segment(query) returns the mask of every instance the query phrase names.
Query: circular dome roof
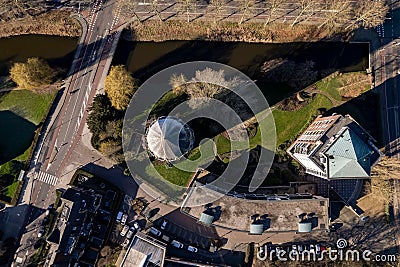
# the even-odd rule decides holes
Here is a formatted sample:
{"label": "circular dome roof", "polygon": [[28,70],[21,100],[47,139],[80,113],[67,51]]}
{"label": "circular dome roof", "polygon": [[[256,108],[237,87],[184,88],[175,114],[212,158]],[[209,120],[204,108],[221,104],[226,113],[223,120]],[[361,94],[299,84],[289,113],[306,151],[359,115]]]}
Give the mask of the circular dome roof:
{"label": "circular dome roof", "polygon": [[147,132],[146,140],[148,148],[154,156],[161,160],[173,161],[177,160],[193,148],[194,138],[193,132],[191,128],[176,117],[161,117],[151,124]]}

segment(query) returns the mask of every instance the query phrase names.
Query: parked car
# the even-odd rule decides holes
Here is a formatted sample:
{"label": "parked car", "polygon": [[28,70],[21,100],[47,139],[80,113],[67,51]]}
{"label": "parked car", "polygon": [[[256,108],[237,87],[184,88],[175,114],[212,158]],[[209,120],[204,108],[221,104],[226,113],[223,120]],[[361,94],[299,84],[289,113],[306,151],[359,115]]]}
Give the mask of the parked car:
{"label": "parked car", "polygon": [[139,225],[137,222],[134,222],[133,225],[134,228],[139,231],[140,230],[140,226]]}
{"label": "parked car", "polygon": [[120,234],[121,236],[125,236],[129,229],[129,226],[125,225],[121,231]]}
{"label": "parked car", "polygon": [[136,230],[134,227],[130,227],[130,228],[126,236],[128,240],[129,239],[132,237]]}
{"label": "parked car", "polygon": [[169,243],[170,241],[170,237],[164,234],[161,238],[163,240],[167,242],[165,243]]}
{"label": "parked car", "polygon": [[123,214],[121,221],[121,224],[124,225],[125,225],[126,221],[127,221],[128,215],[127,214]]}
{"label": "parked car", "polygon": [[44,228],[41,228],[38,233],[38,238],[41,238],[43,235],[45,231]]}
{"label": "parked car", "polygon": [[315,246],[316,253],[319,254],[321,253],[321,245],[317,244]]}
{"label": "parked car", "polygon": [[118,212],[116,220],[118,223],[121,221],[123,214],[122,212]]}
{"label": "parked car", "polygon": [[171,246],[172,245],[177,248],[183,248],[183,244],[176,240],[174,240],[171,242]]}
{"label": "parked car", "polygon": [[278,255],[283,256],[279,253],[283,253],[280,251],[285,251],[281,248],[283,247],[276,247],[275,251],[276,249],[276,253],[277,257]]}
{"label": "parked car", "polygon": [[125,248],[129,245],[130,241],[127,237],[122,244],[122,247]]}
{"label": "parked car", "polygon": [[163,230],[165,230],[166,226],[168,222],[165,218],[162,223],[161,228]]}
{"label": "parked car", "polygon": [[292,255],[296,256],[298,254],[297,247],[296,245],[292,245],[292,250],[291,248],[292,254]]}
{"label": "parked car", "polygon": [[49,217],[45,216],[47,217],[44,217],[41,224],[43,225],[41,226],[45,226],[49,221]]}
{"label": "parked car", "polygon": [[195,253],[199,250],[197,248],[192,246],[188,246],[188,251]]}
{"label": "parked car", "polygon": [[150,233],[156,236],[161,236],[162,232],[157,229],[153,227],[150,228]]}
{"label": "parked car", "polygon": [[263,258],[266,254],[265,246],[259,246],[258,249],[258,255]]}

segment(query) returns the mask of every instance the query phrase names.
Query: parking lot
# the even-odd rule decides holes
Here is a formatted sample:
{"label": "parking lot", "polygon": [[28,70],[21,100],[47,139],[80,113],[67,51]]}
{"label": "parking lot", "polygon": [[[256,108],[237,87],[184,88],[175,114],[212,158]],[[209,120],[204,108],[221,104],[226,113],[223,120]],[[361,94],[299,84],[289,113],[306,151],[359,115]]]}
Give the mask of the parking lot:
{"label": "parking lot", "polygon": [[[110,242],[116,245],[122,245],[127,238],[127,233],[130,232],[125,230],[125,234],[121,235],[121,232],[126,225],[131,229],[136,222],[141,229],[145,228],[146,222],[140,215],[141,210],[144,208],[144,204],[139,200],[133,199],[127,195],[125,195],[119,209],[116,214],[112,219],[114,224],[112,232],[110,238]],[[129,238],[132,239],[133,235]],[[134,230],[134,235],[136,232]]]}
{"label": "parking lot", "polygon": [[211,240],[209,238],[203,237],[188,230],[169,221],[167,223],[165,227],[165,229],[161,229],[161,225],[163,221],[162,217],[156,221],[154,223],[157,229],[161,230],[163,233],[171,238],[171,240],[174,239],[180,241],[185,244],[197,247],[198,248],[206,250],[209,250],[211,244]]}

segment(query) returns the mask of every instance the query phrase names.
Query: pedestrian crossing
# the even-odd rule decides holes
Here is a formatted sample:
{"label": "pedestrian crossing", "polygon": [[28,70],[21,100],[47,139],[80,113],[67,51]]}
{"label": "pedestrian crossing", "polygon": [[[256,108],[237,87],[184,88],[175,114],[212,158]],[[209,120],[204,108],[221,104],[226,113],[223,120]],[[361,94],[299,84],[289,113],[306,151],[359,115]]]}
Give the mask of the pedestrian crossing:
{"label": "pedestrian crossing", "polygon": [[58,178],[55,176],[45,172],[39,171],[39,172],[36,177],[36,179],[43,182],[54,186],[55,184],[56,186],[57,182]]}
{"label": "pedestrian crossing", "polygon": [[379,37],[385,37],[384,26],[381,24],[377,26],[376,29]]}

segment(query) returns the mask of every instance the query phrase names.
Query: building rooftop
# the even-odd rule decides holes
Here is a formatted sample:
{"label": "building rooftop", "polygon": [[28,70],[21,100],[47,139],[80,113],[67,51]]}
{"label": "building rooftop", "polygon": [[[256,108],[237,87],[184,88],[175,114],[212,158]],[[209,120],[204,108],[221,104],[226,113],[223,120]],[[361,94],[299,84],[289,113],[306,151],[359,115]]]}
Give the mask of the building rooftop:
{"label": "building rooftop", "polygon": [[140,267],[145,266],[154,265],[162,267],[164,263],[165,255],[165,251],[166,245],[159,241],[143,234],[141,232],[137,232],[129,246],[123,259],[120,267],[133,267],[131,266]]}
{"label": "building rooftop", "polygon": [[[79,264],[79,266],[93,266],[96,264],[100,249],[104,242],[104,240],[110,220],[110,213],[99,208],[105,200],[101,195],[96,194],[94,190],[87,190],[73,187],[66,190],[61,198],[61,211],[54,228],[53,233],[49,236],[48,240],[54,248],[55,253],[52,254],[50,262],[54,267],[65,266],[70,266],[70,264]],[[98,219],[100,216],[102,219]]]}
{"label": "building rooftop", "polygon": [[306,168],[306,172],[310,174],[329,179],[354,178],[368,178],[370,174],[371,166],[375,165],[381,155],[379,151],[373,143],[374,139],[350,116],[335,115],[327,117],[319,117],[313,121],[309,127],[304,131],[288,149],[288,153],[298,161]]}
{"label": "building rooftop", "polygon": [[161,160],[173,161],[178,159],[193,148],[194,138],[194,134],[192,129],[187,125],[179,119],[175,117],[162,117],[152,123],[147,130],[146,136],[146,140],[147,146],[150,152],[157,158]]}
{"label": "building rooftop", "polygon": [[[298,224],[300,220],[298,216],[307,214],[313,217],[316,222],[314,230],[328,230],[328,199],[320,197],[314,196],[310,199],[282,200],[253,200],[237,198],[225,195],[205,187],[196,184],[189,192],[181,207],[181,211],[201,221],[203,214],[208,214],[213,216],[213,225],[224,227],[229,229],[250,232],[252,223],[264,224],[263,232],[298,231]],[[205,206],[204,205],[196,206],[196,203],[207,203],[206,199],[214,199],[219,196],[219,199]]]}

